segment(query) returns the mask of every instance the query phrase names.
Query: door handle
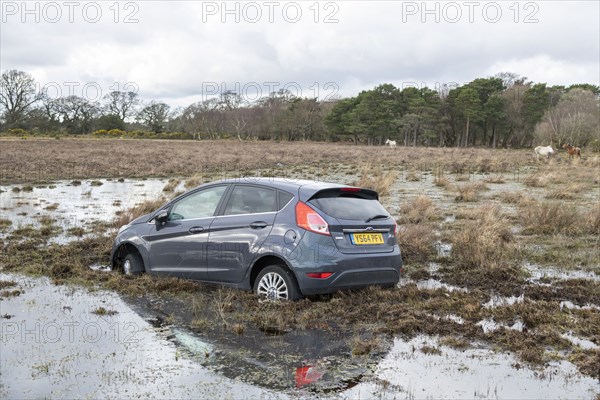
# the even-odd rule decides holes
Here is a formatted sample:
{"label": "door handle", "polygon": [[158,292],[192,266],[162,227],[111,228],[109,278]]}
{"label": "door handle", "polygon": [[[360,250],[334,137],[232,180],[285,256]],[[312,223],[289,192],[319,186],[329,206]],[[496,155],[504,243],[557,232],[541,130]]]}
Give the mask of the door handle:
{"label": "door handle", "polygon": [[189,228],[189,233],[191,234],[195,234],[200,233],[204,231],[204,228],[200,226],[197,226]]}
{"label": "door handle", "polygon": [[260,221],[258,222],[254,222],[249,225],[251,229],[262,229],[266,227],[267,227],[268,224],[265,222]]}

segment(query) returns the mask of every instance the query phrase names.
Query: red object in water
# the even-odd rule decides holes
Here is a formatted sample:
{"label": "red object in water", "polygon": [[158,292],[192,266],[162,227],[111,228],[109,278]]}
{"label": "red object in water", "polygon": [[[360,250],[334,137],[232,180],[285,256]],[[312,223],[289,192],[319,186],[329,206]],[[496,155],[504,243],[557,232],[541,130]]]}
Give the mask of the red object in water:
{"label": "red object in water", "polygon": [[320,279],[326,279],[330,277],[333,273],[331,272],[322,272],[320,273],[306,273],[307,276],[311,278]]}
{"label": "red object in water", "polygon": [[295,380],[296,382],[296,387],[300,388],[309,384],[313,383],[321,378],[324,374],[324,372],[319,371],[316,366],[305,366],[296,368]]}

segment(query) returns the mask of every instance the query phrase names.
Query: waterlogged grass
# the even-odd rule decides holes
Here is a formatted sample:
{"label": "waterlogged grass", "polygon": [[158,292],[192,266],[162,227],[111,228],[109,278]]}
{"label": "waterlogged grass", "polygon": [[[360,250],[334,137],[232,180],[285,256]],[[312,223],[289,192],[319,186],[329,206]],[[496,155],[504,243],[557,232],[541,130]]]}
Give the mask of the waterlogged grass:
{"label": "waterlogged grass", "polygon": [[[122,213],[114,220],[96,224],[96,231],[64,246],[48,244],[47,238],[57,234],[51,217],[39,228],[27,226],[12,230],[4,242],[2,264],[3,270],[51,277],[54,282],[113,290],[130,299],[157,300],[151,304],[172,323],[182,325],[210,338],[237,343],[259,342],[266,337],[292,335],[298,332],[316,331],[340,339],[346,356],[365,359],[378,357],[392,336],[412,337],[421,334],[439,335],[441,344],[460,349],[469,348],[473,342],[483,342],[500,351],[512,351],[522,363],[537,366],[559,358],[572,362],[585,374],[598,378],[598,349],[585,350],[563,337],[566,331],[600,346],[600,310],[600,285],[592,279],[546,278],[534,282],[525,263],[600,273],[597,236],[600,228],[600,208],[595,201],[600,184],[591,164],[556,162],[539,165],[534,173],[513,183],[508,172],[515,161],[527,162],[520,153],[507,152],[508,156],[473,152],[467,157],[459,153],[448,155],[434,152],[416,157],[436,175],[422,174],[415,168],[395,167],[386,152],[382,159],[363,157],[366,150],[343,147],[343,163],[330,170],[312,165],[292,165],[297,147],[285,144],[290,160],[283,168],[299,177],[344,176],[352,183],[380,191],[399,224],[398,240],[402,248],[407,276],[416,281],[429,279],[460,287],[465,291],[442,288],[427,289],[410,282],[396,289],[369,288],[287,303],[259,302],[251,293],[178,279],[143,276],[136,278],[89,269],[92,264],[107,264],[113,238],[106,235],[108,228],[118,227],[139,216],[155,210],[167,201],[166,197],[150,201]],[[183,181],[186,189],[206,180],[206,172],[179,170],[167,162],[151,174],[178,173],[192,178]],[[518,303],[483,307],[494,296],[522,296]],[[398,199],[388,194],[403,192],[401,185],[421,185],[409,197]],[[450,254],[440,259],[435,247],[440,241],[453,245]],[[165,196],[171,197],[182,180],[172,179],[165,188]],[[251,174],[253,165],[238,148],[235,155]],[[496,321],[497,329],[485,332],[480,323],[484,320]],[[489,174],[484,182],[472,182],[473,170]],[[444,163],[447,173],[436,174],[434,162]],[[372,161],[368,169],[356,165],[356,159]],[[411,161],[402,153],[396,153],[394,162]],[[139,173],[131,165],[126,170],[125,177]],[[428,354],[435,354],[437,347],[418,349]],[[85,231],[70,229],[68,234],[82,236]],[[439,269],[428,268],[431,261],[441,263]],[[390,160],[386,170],[376,166]],[[275,154],[283,150],[267,146]],[[420,178],[411,183],[411,175]],[[575,308],[563,305],[570,301]],[[19,290],[8,286],[2,290]],[[219,146],[209,143],[212,150]]]}
{"label": "waterlogged grass", "polygon": [[91,311],[91,313],[96,315],[103,316],[110,316],[118,314],[118,311],[113,310],[109,310],[103,307],[99,307]]}
{"label": "waterlogged grass", "polygon": [[400,172],[392,170],[384,172],[379,165],[375,167],[368,165],[362,167],[359,180],[353,183],[354,186],[366,188],[373,190],[379,193],[380,196],[384,196],[388,195],[391,187],[398,177]]}
{"label": "waterlogged grass", "polygon": [[[113,290],[133,298],[153,296],[169,300],[171,307],[165,310],[173,323],[180,323],[206,335],[232,335],[236,336],[285,335],[295,331],[315,329],[351,338],[347,344],[350,355],[364,356],[377,351],[377,343],[392,335],[400,335],[408,338],[421,333],[450,337],[461,346],[465,341],[482,340],[506,350],[513,350],[525,363],[542,364],[549,360],[549,349],[566,352],[568,358],[578,350],[559,337],[567,328],[595,342],[600,340],[597,334],[598,310],[573,310],[561,311],[559,303],[567,298],[577,304],[600,303],[598,284],[587,280],[560,282],[555,292],[544,293],[524,284],[519,270],[503,270],[494,265],[478,276],[473,269],[470,273],[482,281],[468,280],[448,267],[444,275],[448,281],[457,280],[472,290],[465,292],[450,292],[444,289],[426,290],[411,284],[398,288],[385,289],[373,287],[358,291],[340,292],[330,296],[289,303],[259,302],[251,293],[227,288],[217,288],[186,280],[147,276],[132,278],[118,274],[92,270],[87,267],[95,263],[107,263],[112,237],[92,237],[63,246],[55,245],[43,246],[9,243],[3,265],[5,271],[49,276],[56,282]],[[486,309],[480,305],[490,300],[487,290],[498,283],[503,282],[511,288],[521,287],[531,300],[510,308]],[[505,329],[492,335],[484,333],[477,324],[480,320],[491,317],[500,322],[510,323],[517,319],[524,321],[528,329],[522,332],[515,332]],[[573,358],[580,365],[587,365],[589,358],[579,355]],[[463,319],[462,323],[442,318],[446,315],[456,315]],[[112,310],[103,310],[101,306],[94,312],[99,315],[110,315]]]}

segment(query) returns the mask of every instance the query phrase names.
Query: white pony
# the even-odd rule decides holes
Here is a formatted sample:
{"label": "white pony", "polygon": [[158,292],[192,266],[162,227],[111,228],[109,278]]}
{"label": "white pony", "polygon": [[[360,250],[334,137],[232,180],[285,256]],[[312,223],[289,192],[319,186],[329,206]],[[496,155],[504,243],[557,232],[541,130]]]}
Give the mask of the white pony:
{"label": "white pony", "polygon": [[391,148],[395,148],[397,143],[395,142],[397,141],[393,141],[389,139],[387,139],[385,143],[385,145],[389,145]]}
{"label": "white pony", "polygon": [[549,158],[554,155],[554,151],[551,145],[549,146],[539,146],[534,149],[535,152],[538,160],[539,160],[540,155]]}

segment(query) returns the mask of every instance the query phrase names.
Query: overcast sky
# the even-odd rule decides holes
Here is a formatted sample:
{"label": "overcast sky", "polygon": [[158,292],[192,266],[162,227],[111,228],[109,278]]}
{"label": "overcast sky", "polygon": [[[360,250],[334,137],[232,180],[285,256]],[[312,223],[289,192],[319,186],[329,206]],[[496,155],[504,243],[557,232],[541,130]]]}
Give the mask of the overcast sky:
{"label": "overcast sky", "polygon": [[15,69],[30,72],[40,83],[63,95],[72,93],[92,99],[115,88],[137,90],[142,98],[162,100],[172,105],[183,106],[225,90],[233,90],[252,100],[257,92],[266,96],[270,90],[285,87],[304,97],[351,96],[382,83],[392,83],[400,87],[416,84],[432,87],[452,82],[463,83],[509,70],[533,81],[554,84],[591,83],[600,85],[600,10],[598,1],[486,2],[329,1],[183,2],[163,1],[99,2],[41,2],[1,1],[0,57],[2,70]]}

